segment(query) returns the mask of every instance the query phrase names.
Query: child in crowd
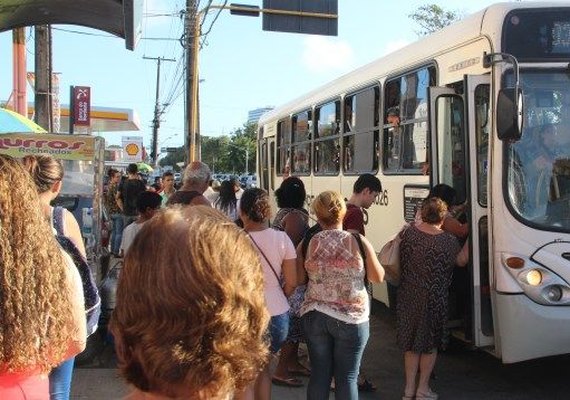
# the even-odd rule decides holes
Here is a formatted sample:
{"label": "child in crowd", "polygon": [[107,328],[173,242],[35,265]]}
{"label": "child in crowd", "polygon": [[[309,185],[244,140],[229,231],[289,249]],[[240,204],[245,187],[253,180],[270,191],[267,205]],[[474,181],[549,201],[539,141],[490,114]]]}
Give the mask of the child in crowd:
{"label": "child in crowd", "polygon": [[157,192],[146,191],[139,194],[137,201],[137,208],[139,215],[136,221],[125,228],[123,234],[120,250],[120,256],[123,257],[133,242],[136,235],[142,228],[146,221],[150,220],[156,212],[161,206],[162,198]]}

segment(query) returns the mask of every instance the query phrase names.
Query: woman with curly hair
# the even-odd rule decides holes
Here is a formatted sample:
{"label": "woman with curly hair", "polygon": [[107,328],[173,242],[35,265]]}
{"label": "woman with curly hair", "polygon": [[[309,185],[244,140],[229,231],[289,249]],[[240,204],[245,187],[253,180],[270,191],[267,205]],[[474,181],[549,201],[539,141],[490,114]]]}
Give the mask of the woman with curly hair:
{"label": "woman with curly hair", "polygon": [[120,371],[123,377],[137,389],[126,398],[132,400],[166,398],[195,399],[230,399],[235,394],[240,394],[256,377],[267,362],[268,352],[264,337],[269,318],[263,296],[263,276],[258,257],[245,233],[218,211],[206,206],[184,207],[176,206],[165,209],[146,222],[127,253],[117,289],[117,300],[110,326],[114,336]]}
{"label": "woman with curly hair", "polygon": [[[269,220],[271,216],[271,209],[267,192],[258,188],[252,188],[244,191],[240,200],[239,215],[243,222],[244,228],[259,254],[264,274],[264,290],[267,308],[271,316],[269,331],[271,353],[276,354],[284,343],[288,334],[289,326],[289,305],[287,299],[293,292],[297,284],[296,261],[296,253],[293,244],[285,232],[276,230],[269,227]],[[255,400],[266,400],[271,398],[271,378],[267,367],[260,374],[255,383]]]}
{"label": "woman with curly hair", "polygon": [[60,362],[79,353],[85,348],[86,328],[82,286],[79,274],[71,259],[61,250],[42,212],[36,189],[32,180],[21,165],[11,157],[0,154],[0,353],[0,398],[14,400],[23,399],[48,400],[49,396],[47,373]]}
{"label": "woman with curly hair", "polygon": [[[50,204],[59,194],[62,188],[62,182],[64,174],[62,162],[49,155],[29,155],[22,158],[22,163],[32,178],[36,186],[38,192],[41,205],[41,209],[45,218],[51,223],[52,227],[56,227],[59,222],[62,232],[73,244],[82,257],[86,258],[86,252],[81,232],[77,221],[71,212],[62,207],[54,207]],[[75,358],[71,357],[52,370],[49,375],[50,395],[51,400],[68,400],[70,395],[72,377]]]}

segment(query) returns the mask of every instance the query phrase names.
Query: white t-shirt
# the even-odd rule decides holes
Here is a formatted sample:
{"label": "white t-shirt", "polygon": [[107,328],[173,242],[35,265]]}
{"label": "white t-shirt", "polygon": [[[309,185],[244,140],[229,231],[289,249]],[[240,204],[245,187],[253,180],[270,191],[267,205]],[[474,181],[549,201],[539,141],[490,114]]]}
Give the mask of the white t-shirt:
{"label": "white t-shirt", "polygon": [[[284,260],[296,259],[296,253],[292,242],[285,232],[269,228],[262,231],[248,232],[255,242],[253,247],[257,250],[261,249],[270,262],[278,277],[282,275],[282,264]],[[260,259],[264,273],[265,293],[266,306],[271,316],[283,314],[289,310],[289,305],[279,282],[265,258],[260,252]]]}
{"label": "white t-shirt", "polygon": [[209,186],[203,194],[204,197],[213,205],[219,196],[219,192],[218,192],[214,190]]}
{"label": "white t-shirt", "polygon": [[124,229],[120,248],[125,256],[128,249],[133,242],[137,234],[143,227],[146,221],[141,223],[136,221],[128,225],[128,226]]}

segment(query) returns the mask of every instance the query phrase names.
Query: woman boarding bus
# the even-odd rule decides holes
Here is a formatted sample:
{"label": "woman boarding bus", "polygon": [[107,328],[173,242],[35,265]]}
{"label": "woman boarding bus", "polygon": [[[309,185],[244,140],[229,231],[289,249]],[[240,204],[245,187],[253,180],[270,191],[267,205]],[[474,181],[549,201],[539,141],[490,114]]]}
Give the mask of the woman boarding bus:
{"label": "woman boarding bus", "polygon": [[[570,352],[570,133],[570,77],[567,72],[570,49],[570,3],[512,2],[493,5],[386,57],[373,62],[264,115],[259,122],[258,145],[259,186],[271,191],[278,187],[285,172],[299,176],[305,184],[308,203],[323,190],[337,190],[347,196],[359,173],[373,173],[381,179],[383,188],[374,205],[367,210],[367,235],[377,251],[407,221],[413,220],[417,204],[426,196],[431,186],[442,183],[456,189],[458,203],[466,202],[469,227],[470,271],[469,317],[455,316],[462,326],[454,332],[476,346],[486,348],[506,363]],[[389,304],[387,285],[375,285],[373,297]]]}

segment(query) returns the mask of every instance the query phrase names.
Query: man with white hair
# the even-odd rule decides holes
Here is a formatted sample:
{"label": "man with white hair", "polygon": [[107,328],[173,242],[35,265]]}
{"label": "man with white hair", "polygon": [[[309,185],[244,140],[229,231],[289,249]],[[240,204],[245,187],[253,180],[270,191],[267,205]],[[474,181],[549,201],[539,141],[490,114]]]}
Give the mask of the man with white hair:
{"label": "man with white hair", "polygon": [[175,204],[196,205],[204,205],[211,206],[211,204],[203,194],[208,187],[211,176],[210,168],[205,163],[198,161],[194,161],[189,164],[184,171],[183,186],[168,199],[167,206]]}

